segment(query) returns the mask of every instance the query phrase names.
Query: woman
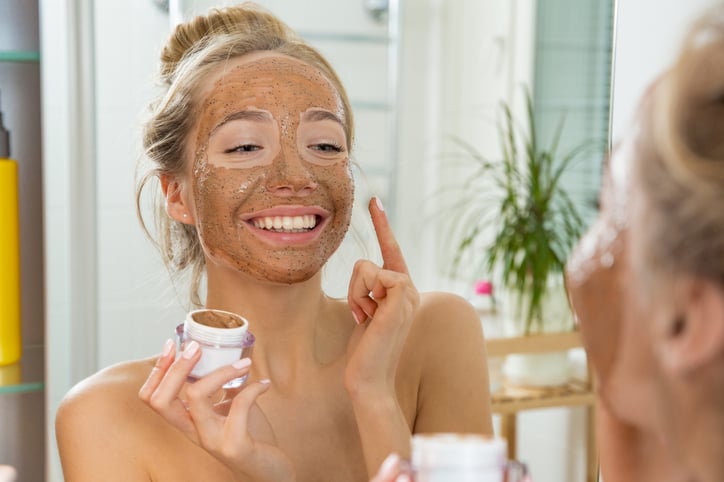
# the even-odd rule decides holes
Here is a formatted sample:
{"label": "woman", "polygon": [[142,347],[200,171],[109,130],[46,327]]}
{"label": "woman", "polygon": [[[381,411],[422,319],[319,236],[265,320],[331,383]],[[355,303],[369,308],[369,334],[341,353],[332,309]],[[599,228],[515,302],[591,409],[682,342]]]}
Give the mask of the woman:
{"label": "woman", "polygon": [[[382,268],[362,259],[354,267],[347,300],[329,299],[321,289],[321,269],[343,240],[350,222],[354,192],[349,160],[353,137],[352,111],[341,83],[326,61],[274,16],[250,4],[213,11],[178,27],[163,50],[161,72],[166,88],[145,127],[144,145],[154,168],[144,179],[159,178],[162,195],[158,243],[169,266],[175,270],[192,269],[194,303],[245,315],[256,338],[253,357],[222,368],[189,385],[185,380],[201,354],[193,342],[177,357],[170,339],[158,358],[123,363],[106,369],[79,384],[64,398],[55,423],[64,473],[68,481],[192,480],[367,481],[389,452],[408,454],[410,433],[448,431],[492,433],[483,338],[479,320],[471,306],[458,297],[439,293],[417,294],[379,199],[370,201],[369,210],[384,261]],[[224,414],[213,404],[226,381],[246,374],[251,377]],[[199,277],[206,272],[207,296],[203,304],[198,293]]]}
{"label": "woman", "polygon": [[598,377],[598,428],[602,473],[605,481],[682,481],[711,482],[724,480],[724,9],[713,10],[692,30],[676,63],[647,91],[630,134],[614,152],[608,166],[598,221],[580,242],[567,267],[568,286],[589,356]]}

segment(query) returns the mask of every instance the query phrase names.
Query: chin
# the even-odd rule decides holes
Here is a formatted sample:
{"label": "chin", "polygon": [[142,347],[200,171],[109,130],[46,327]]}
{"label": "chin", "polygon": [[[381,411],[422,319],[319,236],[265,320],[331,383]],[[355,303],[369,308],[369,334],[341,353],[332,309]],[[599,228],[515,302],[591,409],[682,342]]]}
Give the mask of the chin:
{"label": "chin", "polygon": [[316,265],[312,266],[296,267],[293,270],[288,264],[281,267],[268,266],[270,265],[256,267],[256,269],[252,267],[237,267],[238,271],[244,273],[258,281],[266,283],[289,285],[305,282],[315,277],[321,270],[323,265]]}
{"label": "chin", "polygon": [[282,273],[275,275],[268,275],[256,277],[260,281],[271,282],[273,283],[289,285],[305,282],[313,278],[319,271],[314,272]]}

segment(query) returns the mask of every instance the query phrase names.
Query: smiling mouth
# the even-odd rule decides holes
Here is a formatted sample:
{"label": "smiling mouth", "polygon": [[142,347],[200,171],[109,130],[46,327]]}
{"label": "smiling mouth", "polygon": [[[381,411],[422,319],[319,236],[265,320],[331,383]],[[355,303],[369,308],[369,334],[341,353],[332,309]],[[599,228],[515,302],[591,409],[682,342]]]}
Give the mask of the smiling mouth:
{"label": "smiling mouth", "polygon": [[308,232],[314,229],[317,225],[320,219],[317,215],[309,214],[310,215],[290,216],[267,216],[254,218],[250,221],[256,228],[273,232],[288,233],[299,233]]}

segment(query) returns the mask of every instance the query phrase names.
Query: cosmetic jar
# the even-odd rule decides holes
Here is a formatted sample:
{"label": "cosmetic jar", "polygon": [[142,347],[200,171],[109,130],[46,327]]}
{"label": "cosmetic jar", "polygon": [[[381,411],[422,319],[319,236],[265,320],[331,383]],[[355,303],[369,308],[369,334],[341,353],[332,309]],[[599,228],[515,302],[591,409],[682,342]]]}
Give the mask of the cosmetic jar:
{"label": "cosmetic jar", "polygon": [[523,465],[516,462],[508,462],[507,457],[507,442],[501,438],[492,438],[474,434],[442,433],[416,434],[412,437],[412,464],[416,482],[445,482],[449,481],[462,482],[521,482],[529,480]]}
{"label": "cosmetic jar", "polygon": [[[199,309],[188,313],[184,322],[176,326],[177,344],[179,353],[183,351],[187,343],[195,340],[200,346],[201,356],[189,376],[190,381],[198,379],[223,366],[229,365],[242,358],[250,357],[252,352],[255,339],[253,334],[248,331],[248,321],[244,318],[237,314],[221,310],[207,309]],[[232,380],[226,383],[222,388],[236,388],[242,385],[248,376],[244,376]]]}

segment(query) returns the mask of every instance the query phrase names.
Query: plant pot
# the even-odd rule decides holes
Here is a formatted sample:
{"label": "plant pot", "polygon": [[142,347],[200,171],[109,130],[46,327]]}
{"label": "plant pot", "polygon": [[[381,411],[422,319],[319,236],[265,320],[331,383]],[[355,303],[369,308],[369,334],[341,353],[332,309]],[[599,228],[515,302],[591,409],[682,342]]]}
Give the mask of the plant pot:
{"label": "plant pot", "polygon": [[[526,333],[525,319],[527,303],[526,297],[510,291],[505,298],[504,315],[504,328],[506,335],[516,337],[546,333],[555,333],[569,331],[573,328],[573,316],[570,309],[565,288],[562,282],[549,282],[547,290],[542,302],[543,324],[534,323]],[[510,385],[528,387],[548,387],[565,385],[570,379],[572,374],[571,365],[567,351],[530,354],[515,354],[507,355],[503,364],[502,371],[506,384]]]}

